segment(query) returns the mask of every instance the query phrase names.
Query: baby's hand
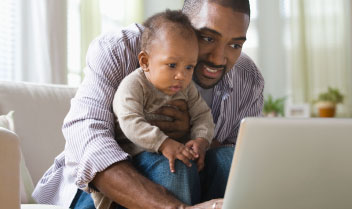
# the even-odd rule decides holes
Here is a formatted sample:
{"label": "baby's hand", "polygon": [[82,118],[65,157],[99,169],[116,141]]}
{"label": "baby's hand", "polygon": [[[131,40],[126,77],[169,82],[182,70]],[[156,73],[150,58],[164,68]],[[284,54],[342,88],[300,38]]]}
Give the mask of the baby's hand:
{"label": "baby's hand", "polygon": [[203,138],[197,138],[192,140],[191,140],[186,143],[186,147],[190,148],[192,150],[196,153],[197,162],[197,166],[199,172],[200,171],[204,168],[204,160],[206,151],[209,146],[209,142]]}
{"label": "baby's hand", "polygon": [[159,150],[169,161],[170,168],[171,172],[175,172],[175,160],[177,159],[181,161],[190,168],[192,165],[190,161],[190,160],[194,160],[196,157],[196,153],[188,147],[170,138],[167,138],[161,145],[159,149]]}

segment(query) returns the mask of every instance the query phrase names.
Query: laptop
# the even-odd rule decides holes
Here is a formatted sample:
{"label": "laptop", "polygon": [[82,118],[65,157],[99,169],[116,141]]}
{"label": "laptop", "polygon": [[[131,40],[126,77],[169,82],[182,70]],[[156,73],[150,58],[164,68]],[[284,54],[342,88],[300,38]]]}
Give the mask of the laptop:
{"label": "laptop", "polygon": [[223,209],[352,209],[352,119],[320,119],[256,118],[245,118],[241,124],[224,199]]}

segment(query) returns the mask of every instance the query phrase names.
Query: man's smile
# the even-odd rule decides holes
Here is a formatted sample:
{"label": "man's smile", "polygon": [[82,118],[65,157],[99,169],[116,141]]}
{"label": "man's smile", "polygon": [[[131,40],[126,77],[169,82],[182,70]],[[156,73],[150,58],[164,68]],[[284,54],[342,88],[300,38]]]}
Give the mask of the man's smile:
{"label": "man's smile", "polygon": [[200,62],[198,68],[200,69],[198,69],[201,74],[204,78],[211,79],[217,79],[221,77],[224,72],[225,68],[224,66],[216,66],[211,63],[209,63],[202,61],[204,62]]}
{"label": "man's smile", "polygon": [[211,68],[205,65],[203,67],[202,73],[203,71],[203,76],[209,79],[215,79],[219,78],[222,74],[222,70],[223,72],[224,68]]}

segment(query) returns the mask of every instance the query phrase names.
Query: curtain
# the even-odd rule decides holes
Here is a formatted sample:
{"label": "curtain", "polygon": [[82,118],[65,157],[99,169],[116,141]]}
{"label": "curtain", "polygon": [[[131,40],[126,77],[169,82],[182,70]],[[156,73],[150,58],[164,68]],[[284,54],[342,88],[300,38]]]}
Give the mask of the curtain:
{"label": "curtain", "polygon": [[[89,45],[93,39],[97,37],[101,32],[101,18],[100,11],[99,0],[81,0],[80,5],[81,32],[81,45],[80,43],[81,49],[81,53],[80,59],[81,63],[81,67],[84,67],[86,64],[86,58],[85,60],[86,55]],[[81,76],[83,79],[83,71],[81,71]]]}
{"label": "curtain", "polygon": [[134,22],[137,22],[141,23],[143,19],[143,0],[131,0],[127,1],[123,0],[80,0],[79,4],[80,4],[80,46],[80,68],[81,80],[83,80],[84,74],[83,70],[86,65],[86,54],[90,44],[93,40],[102,33],[109,31],[115,31]]}
{"label": "curtain", "polygon": [[291,64],[292,67],[290,76],[292,97],[294,103],[311,103],[321,92],[326,91],[329,86],[339,89],[345,96],[345,102],[337,108],[338,116],[347,117],[352,117],[352,55],[351,50],[352,46],[351,39],[351,4],[349,0],[291,0],[291,11],[292,15],[291,22],[291,31],[292,47],[290,52]]}
{"label": "curtain", "polygon": [[18,27],[20,35],[18,49],[16,55],[16,60],[17,64],[15,70],[15,80],[45,83],[65,84],[67,80],[66,41],[67,37],[66,32],[66,0],[22,0],[20,5],[20,15]]}

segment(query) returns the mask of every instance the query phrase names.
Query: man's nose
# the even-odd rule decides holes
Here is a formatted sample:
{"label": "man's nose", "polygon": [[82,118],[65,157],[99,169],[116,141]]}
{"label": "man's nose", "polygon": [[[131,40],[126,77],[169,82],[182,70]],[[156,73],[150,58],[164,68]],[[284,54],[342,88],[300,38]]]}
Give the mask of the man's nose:
{"label": "man's nose", "polygon": [[225,51],[225,47],[223,46],[216,46],[213,50],[209,52],[208,56],[208,60],[206,61],[213,63],[215,65],[226,65]]}

